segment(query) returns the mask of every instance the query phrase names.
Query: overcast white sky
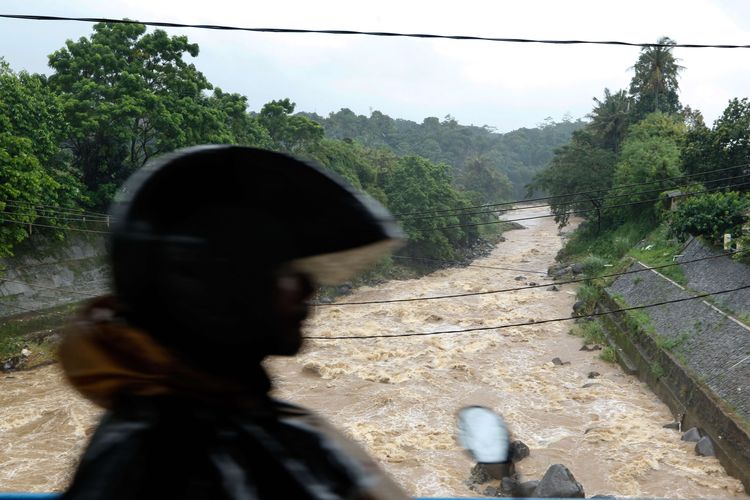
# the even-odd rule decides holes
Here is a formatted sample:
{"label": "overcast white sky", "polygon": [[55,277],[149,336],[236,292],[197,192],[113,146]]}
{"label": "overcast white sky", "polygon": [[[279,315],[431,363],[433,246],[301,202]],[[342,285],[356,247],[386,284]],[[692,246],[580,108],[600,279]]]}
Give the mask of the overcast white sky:
{"label": "overcast white sky", "polygon": [[[526,45],[484,42],[311,35],[290,35],[169,29],[170,34],[184,33],[202,49],[194,63],[216,87],[247,95],[253,110],[269,100],[288,97],[297,103],[297,110],[314,111],[324,115],[346,106],[361,115],[377,109],[393,117],[419,121],[428,116],[453,115],[460,123],[492,126],[501,131],[534,126],[547,118],[582,117],[591,110],[593,96],[601,96],[605,87],[615,90],[628,87],[639,49],[626,47]],[[140,0],[0,0],[0,13],[107,17],[264,27],[371,30],[481,35],[497,37],[603,39],[649,42],[666,35],[681,43],[750,43],[750,0],[639,0],[623,1],[589,0],[450,0],[309,1],[299,0],[250,1]],[[680,81],[682,103],[701,110],[710,125],[731,98],[750,96],[750,49],[675,49],[684,69]],[[48,73],[47,55],[64,45],[65,40],[90,34],[89,24],[72,22],[42,22],[0,19],[0,53],[14,69]]]}

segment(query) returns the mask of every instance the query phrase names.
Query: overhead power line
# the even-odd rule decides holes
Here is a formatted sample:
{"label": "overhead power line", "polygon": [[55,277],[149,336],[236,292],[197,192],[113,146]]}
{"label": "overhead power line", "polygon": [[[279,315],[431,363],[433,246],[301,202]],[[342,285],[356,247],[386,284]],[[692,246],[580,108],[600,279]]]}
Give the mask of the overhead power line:
{"label": "overhead power line", "polygon": [[[573,210],[559,214],[550,214],[512,219],[504,219],[500,220],[483,222],[451,225],[433,228],[429,229],[440,230],[454,228],[469,227],[515,222],[544,218],[555,217],[562,215],[577,215],[587,213],[602,211],[613,208],[620,208],[630,206],[641,205],[645,203],[660,201],[660,197],[633,202],[604,206],[597,208],[578,210]],[[684,194],[682,198],[703,194],[727,188],[723,186],[716,188]],[[746,185],[750,185],[750,181],[733,185],[732,187],[738,187]]]}
{"label": "overhead power line", "polygon": [[[469,210],[512,205],[539,201],[543,201],[576,196],[602,193],[610,191],[649,185],[665,181],[683,179],[701,176],[709,175],[714,173],[746,167],[750,167],[748,163],[702,172],[637,183],[633,183],[593,190],[581,191],[528,199],[477,205],[450,209],[429,210],[410,212],[395,213],[394,216],[399,217],[432,213],[439,213]],[[716,182],[719,180],[708,180],[708,182]]]}
{"label": "overhead power line", "polygon": [[392,255],[391,258],[400,259],[422,261],[439,263],[452,264],[461,267],[472,267],[506,271],[529,273],[546,275],[547,271],[532,270],[515,268],[504,267],[483,265],[452,260],[416,257],[396,255]]}
{"label": "overhead power line", "polygon": [[99,296],[88,293],[71,290],[63,288],[59,288],[51,287],[40,285],[32,285],[22,281],[15,280],[3,278],[0,278],[0,282],[6,282],[20,284],[32,289],[51,291],[68,293],[76,295],[83,296],[89,298],[95,298]]}
{"label": "overhead power line", "polygon": [[[598,208],[579,210],[573,210],[559,214],[552,213],[543,215],[526,217],[513,219],[507,219],[483,222],[460,224],[455,224],[427,229],[434,230],[438,230],[455,228],[472,227],[530,220],[554,217],[561,215],[577,215],[585,213],[589,213],[608,209],[639,205],[646,203],[659,201],[661,198],[653,198],[634,202],[604,206]],[[65,231],[73,231],[97,234],[109,234],[109,231],[104,231],[78,228],[47,224],[41,224],[34,222],[30,223],[26,222],[0,218],[0,222],[4,222],[26,226],[50,228]],[[720,186],[712,189],[683,194],[683,197],[688,197],[720,190],[728,188],[725,186]],[[750,185],[750,181],[742,183],[735,184],[731,187],[738,187],[746,185]]]}
{"label": "overhead power line", "polygon": [[387,304],[394,303],[413,302],[457,298],[514,292],[516,291],[548,287],[552,284],[557,285],[562,285],[580,283],[594,279],[611,278],[653,270],[658,270],[703,261],[724,257],[728,255],[736,255],[750,252],[750,249],[732,252],[727,254],[723,253],[691,260],[660,265],[644,269],[640,269],[574,279],[551,283],[547,283],[528,285],[517,287],[476,292],[472,292],[424,297],[415,297],[399,299],[390,299],[363,301],[354,301],[330,303],[313,303],[312,305],[333,307],[337,306]]}
{"label": "overhead power line", "polygon": [[480,41],[510,43],[566,45],[606,45],[649,48],[663,47],[668,48],[708,48],[727,49],[750,48],[750,44],[713,44],[673,43],[665,44],[649,42],[634,42],[611,40],[551,39],[517,38],[505,37],[490,37],[471,35],[451,35],[424,33],[417,33],[328,29],[272,28],[268,27],[246,27],[226,25],[202,24],[194,24],[158,21],[143,21],[107,18],[77,17],[15,14],[0,14],[2,18],[42,21],[71,21],[93,23],[136,24],[158,27],[203,29],[212,30],[253,32],[281,34],[319,34],[352,36],[352,35],[399,38],[444,39],[466,41]]}
{"label": "overhead power line", "polygon": [[574,317],[566,317],[541,320],[536,320],[485,327],[479,327],[463,329],[445,330],[430,332],[417,332],[383,335],[367,335],[323,336],[302,336],[306,339],[319,340],[356,340],[434,336],[440,335],[505,329],[510,328],[528,326],[575,320],[581,318],[590,318],[608,315],[617,313],[643,309],[701,299],[712,296],[735,292],[746,289],[750,289],[750,285],[746,285],[740,287],[711,293],[707,293],[685,298],[669,300],[645,305],[622,308],[613,310]]}
{"label": "overhead power line", "polygon": [[[414,217],[410,220],[418,220],[445,217],[453,215],[478,215],[546,207],[548,204],[536,205],[522,205],[532,202],[592,193],[600,193],[608,190],[595,190],[597,191],[580,192],[523,200],[456,208],[397,214],[393,216],[411,217],[412,215],[445,213],[445,215],[427,215],[423,217]],[[74,209],[67,209],[45,205],[38,205],[16,201],[5,201],[4,205],[22,208],[32,208],[44,213],[36,216],[40,218],[109,224],[115,221],[111,216],[100,212],[79,212]],[[699,175],[705,175],[743,167],[749,165],[740,165],[707,171],[699,174],[692,174],[633,184],[628,184],[611,188],[609,190],[620,190],[628,187],[643,186],[666,181],[693,177]],[[662,191],[662,189],[649,190],[617,194],[610,194],[597,198],[589,199],[593,202],[622,197]],[[468,210],[494,207],[492,206],[509,206],[509,208],[470,213],[464,211]],[[724,177],[712,180],[709,182],[719,182],[748,177],[750,173],[738,176]],[[17,212],[0,211],[0,214],[12,215]],[[43,214],[60,214],[60,217]],[[68,229],[63,226],[59,229]],[[721,189],[724,187],[718,187],[714,189]],[[518,204],[522,206],[510,206]],[[454,214],[448,212],[459,212]]]}
{"label": "overhead power line", "polygon": [[[414,221],[437,218],[456,216],[468,216],[473,215],[496,214],[500,212],[506,213],[512,211],[547,207],[550,204],[543,204],[539,205],[524,205],[514,206],[507,208],[476,212],[461,212],[441,214],[423,215],[413,217],[409,216],[408,220]],[[656,189],[628,192],[617,194],[607,194],[597,198],[593,197],[585,200],[578,200],[572,201],[569,203],[584,203],[589,202],[593,204],[617,198],[621,198],[631,196],[636,196],[651,193],[660,193],[670,188],[661,187]],[[735,176],[725,177],[713,180],[710,182],[720,182],[740,179],[750,177],[750,173]],[[664,182],[671,179],[661,179],[650,183]],[[723,189],[730,186],[719,186],[711,189]],[[697,193],[708,192],[709,190],[695,192]],[[738,186],[744,184],[734,184],[732,186]],[[685,196],[693,193],[685,193]],[[602,205],[601,209],[607,208]],[[455,210],[465,210],[463,209],[452,209]],[[527,202],[517,202],[520,203],[529,203]],[[572,195],[565,195],[566,197]]]}

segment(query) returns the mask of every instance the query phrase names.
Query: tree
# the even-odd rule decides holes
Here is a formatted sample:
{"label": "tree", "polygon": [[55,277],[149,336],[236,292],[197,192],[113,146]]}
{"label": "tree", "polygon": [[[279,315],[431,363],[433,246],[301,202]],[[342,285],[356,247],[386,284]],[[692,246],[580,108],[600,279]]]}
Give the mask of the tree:
{"label": "tree", "polygon": [[513,187],[508,177],[489,161],[488,157],[478,156],[474,156],[469,158],[463,168],[457,176],[457,184],[465,190],[479,194],[477,201],[481,203],[498,203],[508,200],[512,195]]}
{"label": "tree", "polygon": [[276,148],[289,152],[300,152],[321,140],[324,136],[324,131],[321,125],[305,116],[299,116],[292,115],[296,105],[287,98],[271,101],[263,106],[258,117],[259,122],[268,132],[272,141]]}
{"label": "tree", "polygon": [[602,198],[611,187],[616,158],[613,151],[599,147],[589,131],[585,129],[574,133],[570,143],[558,149],[547,168],[535,176],[528,187],[530,196],[534,191],[542,191],[553,197],[550,201],[551,209],[559,226],[564,228],[572,214],[593,218],[600,224],[602,215],[601,208],[603,204]]}
{"label": "tree", "polygon": [[[448,259],[455,258],[457,248],[469,246],[479,238],[477,227],[455,227],[478,222],[478,218],[467,215],[459,215],[453,212],[447,212],[444,216],[434,217],[442,211],[459,209],[469,206],[469,200],[451,185],[448,165],[433,163],[426,159],[414,156],[400,158],[385,181],[385,189],[389,202],[389,207],[394,213],[401,214],[402,224],[409,237],[409,245],[405,252],[415,256]],[[429,215],[420,215],[428,211]]]}
{"label": "tree", "polygon": [[84,183],[93,195],[97,206],[106,205],[119,184],[152,156],[184,146],[206,142],[225,142],[230,138],[217,110],[209,106],[203,92],[212,87],[201,72],[183,59],[186,54],[195,57],[199,51],[198,44],[191,44],[185,36],[170,36],[160,29],[148,34],[144,25],[99,23],[89,38],[84,37],[75,42],[68,39],[66,46],[49,56],[49,64],[55,73],[49,78],[50,85],[63,97],[66,118],[71,127],[64,145],[72,152],[74,165],[80,170]]}
{"label": "tree", "polygon": [[47,86],[44,77],[23,72],[16,74],[0,59],[0,258],[12,254],[13,246],[28,237],[32,233],[33,224],[54,225],[64,225],[64,217],[54,214],[61,209],[73,209],[81,200],[80,183],[67,169],[66,159],[58,145],[66,129],[61,103]]}
{"label": "tree", "polygon": [[672,53],[675,42],[668,37],[662,37],[657,42],[658,46],[645,47],[641,49],[640,55],[633,68],[635,72],[630,85],[630,93],[635,99],[636,116],[640,118],[644,117],[649,113],[659,111],[666,113],[677,113],[681,108],[678,95],[678,76],[683,67],[677,64],[678,60]]}
{"label": "tree", "polygon": [[264,148],[270,148],[274,145],[268,131],[260,123],[257,118],[250,115],[247,111],[248,104],[247,97],[236,93],[225,93],[219,88],[215,88],[213,94],[208,101],[208,105],[221,113],[221,120],[227,128],[230,135],[228,142],[234,144]]}
{"label": "tree", "polygon": [[740,236],[742,225],[748,221],[747,211],[750,207],[750,196],[734,192],[715,192],[691,197],[682,201],[677,207],[675,211],[667,213],[670,235],[684,239],[691,235],[705,237],[713,243],[720,244],[725,233],[730,233],[735,237]]}
{"label": "tree", "polygon": [[588,117],[592,120],[588,126],[591,131],[601,142],[601,146],[616,153],[620,150],[620,146],[626,135],[628,127],[631,121],[631,112],[632,99],[623,89],[614,94],[610,93],[609,89],[605,88],[604,93],[604,99],[593,98],[596,105]]}
{"label": "tree", "polygon": [[[676,117],[671,117],[661,113],[652,113],[639,123],[632,126],[623,146],[614,174],[613,192],[610,196],[614,198],[611,203],[617,205],[628,203],[637,204],[633,207],[628,207],[622,210],[631,213],[638,213],[648,206],[653,206],[659,190],[665,190],[679,185],[681,180],[672,178],[681,176],[681,152],[685,134],[685,124]],[[646,184],[638,187],[628,187],[632,184]]]}

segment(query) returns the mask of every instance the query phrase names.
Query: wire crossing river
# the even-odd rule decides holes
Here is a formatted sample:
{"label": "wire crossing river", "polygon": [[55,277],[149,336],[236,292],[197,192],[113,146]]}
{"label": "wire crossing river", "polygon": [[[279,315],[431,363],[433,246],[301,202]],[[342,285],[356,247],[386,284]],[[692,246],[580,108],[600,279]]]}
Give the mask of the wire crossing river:
{"label": "wire crossing river", "polygon": [[[581,340],[567,334],[572,323],[565,322],[442,336],[338,341],[310,341],[298,358],[276,358],[266,364],[276,379],[278,396],[317,410],[362,443],[413,496],[474,496],[464,483],[472,464],[459,448],[454,437],[456,411],[463,405],[479,404],[491,407],[503,414],[513,433],[531,448],[531,456],[519,463],[520,472],[528,479],[539,479],[551,463],[566,464],[589,495],[600,493],[680,498],[715,497],[744,497],[740,483],[726,474],[716,459],[695,456],[692,445],[680,441],[678,433],[661,427],[672,418],[666,407],[638,380],[597,359],[597,353],[580,352]],[[56,365],[0,376],[0,491],[50,491],[63,489],[98,417],[98,410],[84,401],[66,386]],[[319,307],[305,332],[315,336],[376,335],[472,328],[567,316],[573,304],[575,289],[569,286],[556,293],[544,287],[513,292],[431,301],[371,305]],[[482,291],[545,282],[542,274],[470,267],[439,271],[423,278],[360,289],[340,301],[378,300]],[[489,256],[476,262],[483,265],[545,271],[562,245],[554,221],[546,218],[525,221],[526,229],[510,231]],[[546,214],[543,209],[527,209],[513,218]],[[559,366],[550,362],[555,356],[571,363]],[[592,370],[602,375],[594,380],[586,378]]]}

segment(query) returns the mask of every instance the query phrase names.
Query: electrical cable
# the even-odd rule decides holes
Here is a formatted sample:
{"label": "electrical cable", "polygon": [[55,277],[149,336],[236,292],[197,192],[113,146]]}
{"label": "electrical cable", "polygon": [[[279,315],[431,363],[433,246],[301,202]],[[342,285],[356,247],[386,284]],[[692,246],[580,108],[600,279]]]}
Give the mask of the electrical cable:
{"label": "electrical cable", "polygon": [[551,285],[565,285],[585,282],[594,279],[598,279],[609,278],[678,266],[722,257],[750,252],[750,249],[714,255],[691,260],[655,266],[644,269],[640,269],[587,277],[551,283],[538,284],[502,289],[435,296],[377,300],[328,303],[311,303],[311,305],[320,306],[335,306],[384,304],[423,301],[486,295],[514,292],[516,291],[548,287]]}
{"label": "electrical cable", "polygon": [[[104,220],[91,219],[78,217],[71,217],[64,215],[51,215],[33,214],[33,216],[36,219],[40,218],[53,220],[66,221],[71,221],[84,223],[101,224],[108,224],[108,221]],[[9,215],[31,216],[32,214],[27,214],[11,211],[6,211],[0,210],[0,214]]]}
{"label": "electrical cable", "polygon": [[453,211],[475,209],[534,202],[581,195],[605,192],[611,190],[642,186],[648,185],[669,180],[674,180],[703,175],[745,167],[750,167],[749,163],[732,166],[698,173],[688,174],[674,177],[636,183],[624,184],[619,186],[594,190],[582,191],[520,200],[477,205],[452,209],[428,210],[422,211],[397,213],[393,214],[396,217],[411,215],[418,215],[424,213],[428,213],[449,212]]}
{"label": "electrical cable", "polygon": [[37,227],[42,227],[55,229],[65,231],[73,231],[89,233],[98,234],[109,234],[109,231],[102,231],[86,229],[69,227],[52,225],[33,223],[27,223],[8,219],[4,219],[0,218],[0,222],[4,222],[17,224],[26,226]]}
{"label": "electrical cable", "polygon": [[590,318],[623,312],[645,309],[660,306],[684,302],[738,291],[746,289],[750,289],[750,285],[741,286],[741,287],[715,292],[702,294],[690,297],[670,300],[649,304],[629,307],[574,317],[555,318],[543,320],[535,320],[524,322],[505,324],[488,327],[479,327],[464,329],[445,330],[433,332],[418,332],[384,335],[359,335],[337,336],[326,337],[322,336],[302,336],[306,339],[317,340],[358,340],[371,339],[415,337],[434,336],[448,334],[505,329],[516,327],[529,326],[574,320],[582,318]]}
{"label": "electrical cable", "polygon": [[45,290],[60,292],[71,293],[77,295],[84,296],[88,298],[95,298],[99,295],[94,295],[87,293],[83,292],[79,292],[75,290],[67,290],[63,288],[48,287],[41,285],[32,285],[21,281],[3,278],[0,278],[0,282],[6,282],[20,284],[28,287],[32,289]]}
{"label": "electrical cable", "polygon": [[92,23],[139,24],[156,27],[189,28],[213,30],[236,31],[282,34],[316,34],[339,35],[356,35],[380,37],[393,37],[458,40],[465,41],[480,41],[510,43],[569,45],[607,45],[649,48],[708,48],[727,49],[750,48],[750,44],[709,44],[671,43],[667,44],[610,40],[549,39],[516,38],[502,37],[490,37],[471,35],[444,35],[438,34],[349,30],[327,29],[260,28],[206,24],[193,24],[157,21],[143,21],[108,18],[78,17],[14,14],[0,14],[1,18],[41,21],[72,21]]}
{"label": "electrical cable", "polygon": [[[660,197],[636,202],[612,205],[591,209],[570,211],[562,214],[549,214],[522,218],[463,224],[457,224],[427,229],[436,230],[490,225],[553,217],[558,217],[561,215],[576,215],[614,208],[638,205],[646,203],[659,201]],[[109,234],[109,231],[103,231],[44,224],[23,222],[0,218],[0,222],[4,222],[9,223],[34,227],[40,227],[56,229],[64,231],[73,231],[97,234]],[[682,197],[694,196],[727,188],[724,186],[720,186],[715,188],[707,190],[684,194]],[[737,187],[750,184],[750,180],[748,182],[736,184],[732,187]]]}
{"label": "electrical cable", "polygon": [[[439,215],[429,215],[410,217],[406,220],[412,221],[454,216],[462,216],[492,214],[496,214],[500,212],[506,213],[512,211],[547,207],[550,204],[541,204],[543,205],[520,206],[516,206],[508,208],[477,212],[462,212]],[[586,200],[581,200],[571,201],[568,203],[592,203],[631,196],[635,196],[650,193],[659,193],[672,188],[664,187],[660,188],[619,194],[610,194],[597,198],[590,198]],[[750,173],[737,176],[726,177],[714,180],[710,182],[717,182],[734,180],[750,176]],[[720,186],[710,189],[722,189],[744,184],[734,184],[731,186]],[[662,182],[669,179],[663,179],[655,182]],[[687,195],[692,193],[684,193]]]}
{"label": "electrical cable", "polygon": [[483,265],[450,260],[429,258],[404,256],[398,255],[392,255],[389,257],[396,259],[400,259],[422,261],[452,264],[458,267],[473,267],[497,270],[529,273],[546,275],[547,271],[530,270],[526,269],[513,268]]}
{"label": "electrical cable", "polygon": [[[37,217],[44,218],[108,224],[115,221],[111,216],[96,212],[76,212],[71,209],[56,210],[44,208],[43,213],[63,214],[59,218],[47,215],[37,215]],[[451,212],[475,208],[497,206],[511,204],[528,203],[532,201],[585,194],[587,192],[580,192],[526,200],[522,200],[477,206],[421,212],[422,213],[432,213]],[[747,165],[742,165],[717,169],[698,174],[694,174],[614,187],[609,189],[615,190],[629,187],[652,184],[669,180],[679,179],[738,168]],[[665,189],[657,189],[603,196],[599,198],[593,198],[588,201],[603,201],[609,199],[643,194],[653,192],[659,192]],[[476,215],[496,213],[501,210],[492,210],[490,211],[470,213],[462,212],[456,214],[438,215],[432,215],[421,217],[414,217],[409,220],[418,220],[445,217],[452,215]],[[547,207],[549,205],[520,206],[501,209],[503,212]],[[5,202],[6,206],[29,207],[47,207],[50,205],[34,205],[21,202]],[[710,181],[717,182],[731,180],[750,176],[750,173],[737,176],[724,177]],[[0,214],[12,215],[17,212],[0,211]],[[723,185],[712,189],[724,189]],[[20,224],[22,222],[14,221]]]}
{"label": "electrical cable", "polygon": [[[469,227],[498,224],[510,222],[515,222],[552,217],[558,217],[562,215],[579,215],[585,213],[595,212],[613,208],[618,208],[637,205],[641,205],[645,203],[660,201],[661,198],[654,198],[652,199],[642,200],[634,202],[604,206],[598,208],[579,210],[574,210],[560,214],[551,214],[521,218],[483,222],[464,224],[458,224],[439,227],[429,229],[434,230],[438,230],[454,228]],[[727,187],[722,186],[716,188],[684,194],[681,198],[685,198],[690,196],[694,196],[724,189]],[[750,185],[750,181],[742,183],[736,184],[732,187],[737,187],[746,185]]]}
{"label": "electrical cable", "polygon": [[34,209],[41,212],[56,213],[85,217],[89,217],[93,219],[107,219],[111,217],[107,214],[96,212],[87,212],[82,209],[68,208],[56,206],[40,204],[34,204],[16,200],[1,202],[0,203],[8,206],[14,206],[20,208],[27,208]]}

